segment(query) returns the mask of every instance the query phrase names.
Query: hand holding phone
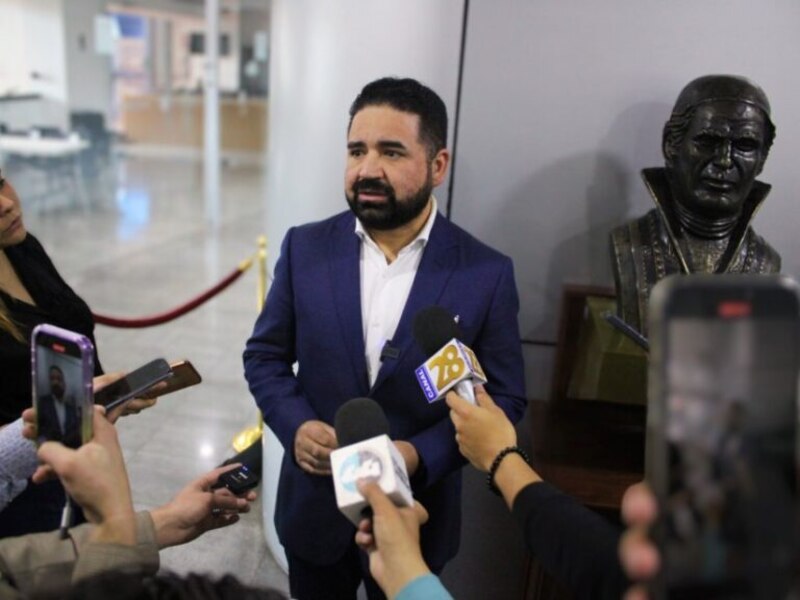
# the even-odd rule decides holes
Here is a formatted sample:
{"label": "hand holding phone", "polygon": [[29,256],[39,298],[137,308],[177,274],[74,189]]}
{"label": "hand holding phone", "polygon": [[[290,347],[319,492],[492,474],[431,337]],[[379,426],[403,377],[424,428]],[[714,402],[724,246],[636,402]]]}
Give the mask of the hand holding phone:
{"label": "hand holding phone", "polygon": [[107,411],[111,411],[118,406],[140,395],[153,386],[170,377],[172,373],[170,366],[163,358],[158,358],[129,373],[124,377],[99,390],[95,395],[95,403],[105,406]]}
{"label": "hand holding phone", "polygon": [[239,496],[244,494],[258,485],[260,481],[260,477],[249,469],[243,464],[238,467],[221,474],[218,479],[217,483],[212,486],[212,489],[219,489],[225,487],[235,495]]}
{"label": "hand holding phone", "polygon": [[694,275],[665,279],[654,288],[651,300],[651,359],[649,380],[647,478],[658,498],[661,512],[654,534],[662,559],[662,569],[652,590],[654,598],[788,598],[798,591],[797,565],[800,560],[797,462],[798,378],[800,359],[800,303],[796,286],[783,277],[732,275]]}

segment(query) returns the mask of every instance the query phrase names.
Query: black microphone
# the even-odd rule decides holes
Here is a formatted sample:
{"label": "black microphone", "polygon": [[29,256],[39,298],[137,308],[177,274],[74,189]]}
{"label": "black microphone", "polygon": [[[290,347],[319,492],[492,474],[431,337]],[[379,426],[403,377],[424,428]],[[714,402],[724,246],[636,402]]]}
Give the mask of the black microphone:
{"label": "black microphone", "polygon": [[357,480],[374,480],[397,506],[413,506],[413,498],[404,460],[389,436],[389,423],[381,406],[371,398],[353,398],[339,408],[334,418],[334,426],[339,447],[330,454],[334,486],[338,508],[356,527],[365,514],[368,504],[356,487]]}
{"label": "black microphone", "polygon": [[398,358],[400,354],[400,349],[393,346],[391,340],[387,340],[382,348],[380,356],[380,360],[383,361],[389,359],[393,360]]}
{"label": "black microphone", "polygon": [[347,446],[381,435],[388,435],[390,430],[389,423],[384,411],[377,402],[370,398],[364,397],[359,397],[346,401],[337,411],[334,418],[334,427],[339,447]]}
{"label": "black microphone", "polygon": [[420,310],[415,316],[413,326],[413,334],[419,346],[429,358],[414,372],[428,401],[432,402],[441,398],[453,387],[458,394],[472,403],[476,404],[473,387],[474,383],[486,383],[487,379],[473,351],[458,339],[463,336],[455,319],[449,311],[439,306],[433,306]]}
{"label": "black microphone", "polygon": [[412,329],[415,340],[427,357],[434,354],[452,339],[462,337],[462,333],[453,315],[446,309],[438,305],[434,305],[417,312],[414,318]]}

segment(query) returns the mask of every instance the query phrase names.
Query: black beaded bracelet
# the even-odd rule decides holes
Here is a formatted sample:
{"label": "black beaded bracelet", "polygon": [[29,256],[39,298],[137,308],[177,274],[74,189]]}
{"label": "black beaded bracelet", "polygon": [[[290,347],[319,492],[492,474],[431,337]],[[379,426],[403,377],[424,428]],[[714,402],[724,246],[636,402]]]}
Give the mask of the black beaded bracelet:
{"label": "black beaded bracelet", "polygon": [[501,495],[500,491],[494,482],[495,475],[503,459],[508,455],[512,453],[517,453],[524,459],[526,463],[530,464],[530,460],[526,452],[517,445],[507,447],[500,451],[494,460],[487,474],[487,485],[490,490],[497,495]]}

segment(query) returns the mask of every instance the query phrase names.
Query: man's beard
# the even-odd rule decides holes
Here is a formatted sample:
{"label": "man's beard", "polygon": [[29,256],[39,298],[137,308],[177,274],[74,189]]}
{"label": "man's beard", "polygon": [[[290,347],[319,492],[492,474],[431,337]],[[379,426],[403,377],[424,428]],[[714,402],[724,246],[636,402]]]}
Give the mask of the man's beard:
{"label": "man's beard", "polygon": [[[379,179],[363,179],[354,183],[351,189],[353,198],[346,195],[349,207],[366,229],[383,230],[392,230],[400,227],[412,221],[422,213],[427,205],[433,188],[430,171],[425,184],[413,195],[398,201],[392,186]],[[379,203],[359,201],[359,192],[369,192],[385,193],[386,200]]]}

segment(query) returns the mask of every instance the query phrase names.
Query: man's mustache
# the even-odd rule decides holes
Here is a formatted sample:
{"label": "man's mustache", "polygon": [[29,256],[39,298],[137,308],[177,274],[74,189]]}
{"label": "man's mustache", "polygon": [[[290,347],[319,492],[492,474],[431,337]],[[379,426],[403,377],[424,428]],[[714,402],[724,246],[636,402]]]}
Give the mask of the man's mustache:
{"label": "man's mustache", "polygon": [[352,187],[352,191],[357,195],[359,192],[376,193],[381,193],[391,197],[395,194],[392,186],[379,179],[373,178],[371,179],[362,179],[355,182]]}

